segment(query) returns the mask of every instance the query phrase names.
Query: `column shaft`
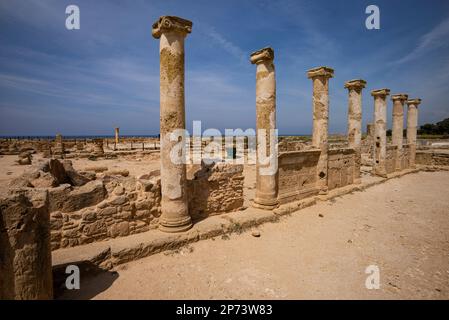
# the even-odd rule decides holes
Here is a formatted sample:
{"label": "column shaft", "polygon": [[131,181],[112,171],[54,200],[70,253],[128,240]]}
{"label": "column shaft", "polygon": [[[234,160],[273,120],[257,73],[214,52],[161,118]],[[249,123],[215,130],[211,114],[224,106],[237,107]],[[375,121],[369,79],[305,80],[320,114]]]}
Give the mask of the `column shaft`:
{"label": "column shaft", "polygon": [[409,165],[412,169],[416,167],[415,158],[416,160],[416,151],[417,135],[418,113],[418,106],[421,102],[421,99],[407,100],[407,143],[409,146]]}
{"label": "column shaft", "polygon": [[360,171],[361,165],[361,153],[362,109],[362,95],[361,93],[366,84],[365,80],[353,80],[346,82],[345,87],[349,90],[348,109],[348,141],[349,147],[355,150],[354,182],[357,184],[361,182],[361,175]]}
{"label": "column shaft", "polygon": [[[161,208],[162,212],[159,221],[159,227],[162,231],[171,232],[177,232],[187,230],[192,226],[191,217],[189,216],[186,189],[186,166],[185,161],[178,162],[174,160],[171,154],[178,142],[171,139],[171,134],[185,129],[184,80],[184,40],[187,34],[191,32],[192,22],[177,17],[163,16],[153,26],[153,37],[160,39],[160,137],[161,149],[160,153],[161,161],[161,187],[162,191]],[[185,152],[182,153],[177,160],[185,156]]]}
{"label": "column shaft", "polygon": [[332,78],[334,70],[327,67],[318,67],[308,71],[308,78],[313,80],[313,130],[312,143],[315,148],[319,148],[321,151],[317,167],[317,186],[320,190],[320,194],[327,194],[328,190],[327,182],[328,180],[328,132],[329,98],[329,78]]}
{"label": "column shaft", "polygon": [[119,128],[115,128],[115,143],[118,144],[119,142]]}
{"label": "column shaft", "polygon": [[398,94],[391,97],[393,103],[392,126],[392,144],[397,146],[396,169],[398,171],[402,170],[402,160],[403,156],[402,152],[403,146],[403,134],[404,112],[404,104],[408,97],[406,94]]}
{"label": "column shaft", "polygon": [[374,173],[379,176],[386,177],[387,176],[386,165],[386,145],[387,147],[386,132],[387,110],[386,96],[389,95],[390,89],[381,89],[372,91],[371,94],[374,98],[374,120],[375,132],[374,165]]}
{"label": "column shaft", "polygon": [[[257,65],[256,76],[256,120],[257,142],[256,184],[256,192],[253,205],[263,209],[274,209],[278,204],[278,192],[277,143],[276,120],[276,92],[275,69],[273,62],[274,56],[274,51],[270,48],[265,48],[255,52],[251,56],[251,62]],[[263,161],[268,159],[269,161]]]}

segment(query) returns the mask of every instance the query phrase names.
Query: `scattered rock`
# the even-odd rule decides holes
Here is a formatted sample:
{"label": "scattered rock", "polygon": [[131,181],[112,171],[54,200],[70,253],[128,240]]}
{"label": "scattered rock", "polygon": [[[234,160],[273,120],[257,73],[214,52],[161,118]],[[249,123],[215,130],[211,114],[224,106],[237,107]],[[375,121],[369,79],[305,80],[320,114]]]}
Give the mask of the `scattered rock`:
{"label": "scattered rock", "polygon": [[325,217],[321,214],[318,214],[318,216],[322,218],[323,217]]}
{"label": "scattered rock", "polygon": [[108,167],[102,166],[90,166],[92,167],[87,167],[86,166],[85,171],[90,171],[94,172],[99,173],[103,172],[108,171]]}
{"label": "scattered rock", "polygon": [[254,237],[260,237],[261,235],[259,231],[257,230],[253,230],[255,231],[252,231],[251,235]]}

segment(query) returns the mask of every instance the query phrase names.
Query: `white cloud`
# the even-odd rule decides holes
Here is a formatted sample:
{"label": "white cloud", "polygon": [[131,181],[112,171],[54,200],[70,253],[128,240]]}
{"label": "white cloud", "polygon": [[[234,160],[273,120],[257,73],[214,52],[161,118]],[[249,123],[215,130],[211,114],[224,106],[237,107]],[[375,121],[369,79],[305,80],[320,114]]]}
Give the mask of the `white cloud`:
{"label": "white cloud", "polygon": [[414,60],[421,57],[425,54],[443,47],[447,47],[449,43],[448,41],[449,37],[449,16],[439,24],[433,29],[429,32],[423,35],[420,39],[417,47],[412,51],[406,55],[402,58],[396,61],[396,64],[400,64]]}

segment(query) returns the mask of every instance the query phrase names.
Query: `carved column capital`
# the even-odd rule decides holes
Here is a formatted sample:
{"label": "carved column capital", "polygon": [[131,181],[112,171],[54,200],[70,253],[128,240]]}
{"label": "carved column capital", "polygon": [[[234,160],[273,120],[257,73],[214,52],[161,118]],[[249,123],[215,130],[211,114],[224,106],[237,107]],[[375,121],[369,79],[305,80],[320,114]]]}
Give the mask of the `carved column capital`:
{"label": "carved column capital", "polygon": [[192,23],[191,21],[174,16],[161,16],[152,26],[152,34],[154,38],[159,39],[164,32],[177,32],[186,35],[192,31]]}

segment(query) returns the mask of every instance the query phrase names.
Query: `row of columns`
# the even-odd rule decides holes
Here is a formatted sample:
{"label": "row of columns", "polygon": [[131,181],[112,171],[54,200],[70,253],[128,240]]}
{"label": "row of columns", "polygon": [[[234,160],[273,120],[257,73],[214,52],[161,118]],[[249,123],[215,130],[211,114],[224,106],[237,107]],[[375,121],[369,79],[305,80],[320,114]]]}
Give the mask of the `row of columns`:
{"label": "row of columns", "polygon": [[[404,105],[407,104],[407,143],[409,146],[409,167],[415,168],[416,148],[417,125],[418,107],[422,99],[412,99],[408,100],[408,95],[404,94],[396,94],[391,97],[393,104],[392,144],[398,147],[398,153],[402,151],[403,147],[403,133],[404,111]],[[374,98],[374,125],[375,129],[374,142],[374,161],[375,159],[374,170],[375,174],[383,177],[387,177],[386,162],[386,153],[387,144],[386,133],[387,111],[387,102],[386,100],[391,90],[386,89],[374,90],[370,93]],[[399,160],[396,163],[396,170],[401,170],[401,164]]]}
{"label": "row of columns", "polygon": [[[192,22],[178,17],[170,16],[162,16],[152,26],[152,36],[160,41],[160,117],[162,212],[159,222],[161,230],[168,232],[177,232],[189,229],[192,223],[188,210],[186,190],[186,163],[174,163],[169,155],[177,142],[170,139],[170,132],[185,128],[184,73],[184,40],[192,29]],[[251,63],[256,65],[256,130],[265,129],[265,136],[257,135],[257,145],[258,151],[265,143],[266,156],[277,159],[277,140],[275,148],[271,148],[270,134],[276,129],[276,88],[274,58],[273,48],[264,48],[251,54],[250,59]],[[325,194],[329,191],[327,185],[328,175],[328,131],[329,109],[329,79],[333,77],[335,71],[328,67],[319,67],[307,71],[307,77],[313,81],[313,130],[312,145],[322,151],[317,166],[317,184],[320,194]],[[348,144],[356,151],[355,183],[360,183],[360,175],[362,123],[362,90],[366,85],[366,80],[356,79],[344,83],[349,95],[348,104]],[[375,174],[385,175],[386,145],[386,98],[389,94],[390,89],[381,89],[370,92],[374,98],[375,151]],[[408,101],[407,140],[411,147],[410,163],[414,163],[414,144],[416,144],[417,109],[420,99],[408,100],[405,94],[393,95],[394,108],[393,115],[393,142],[402,148],[403,104]],[[256,171],[256,191],[253,206],[265,209],[274,209],[278,204],[278,177],[277,164],[275,171],[265,170],[266,164],[261,164],[257,160]]]}

